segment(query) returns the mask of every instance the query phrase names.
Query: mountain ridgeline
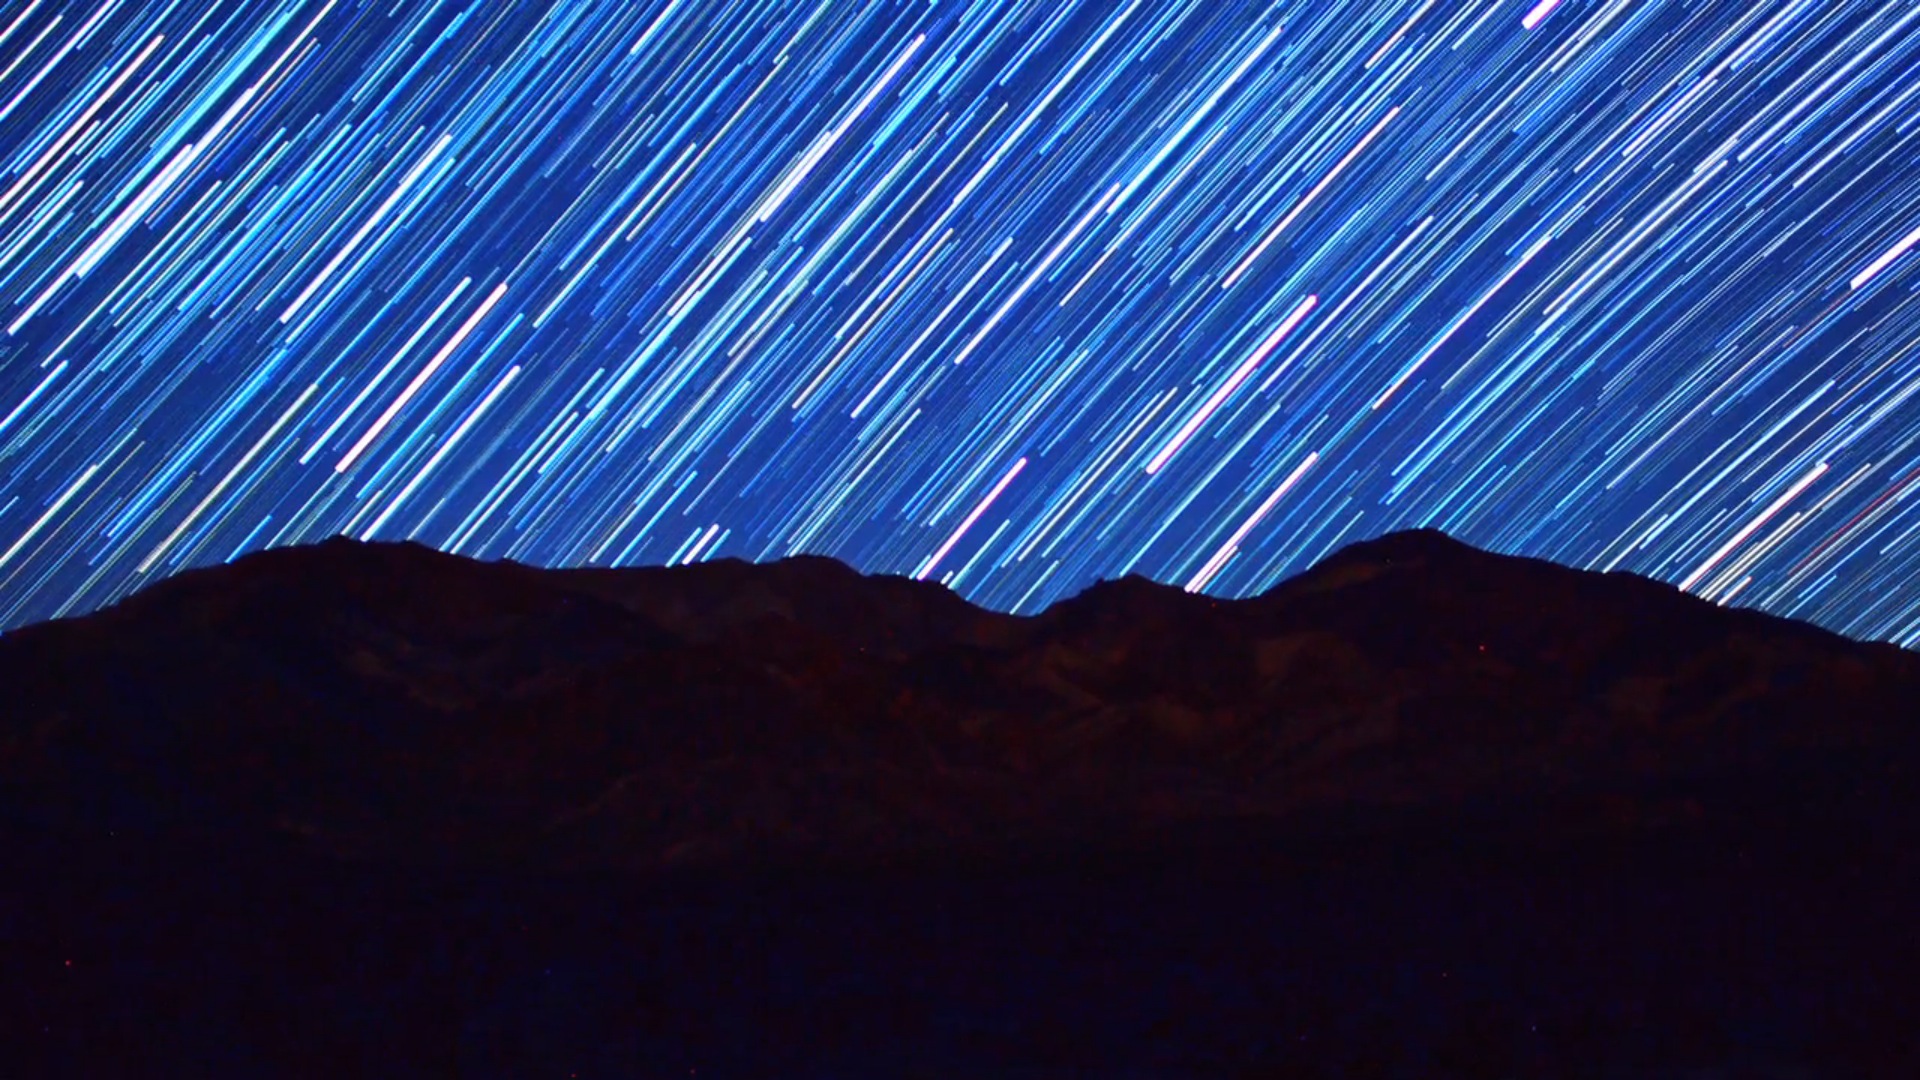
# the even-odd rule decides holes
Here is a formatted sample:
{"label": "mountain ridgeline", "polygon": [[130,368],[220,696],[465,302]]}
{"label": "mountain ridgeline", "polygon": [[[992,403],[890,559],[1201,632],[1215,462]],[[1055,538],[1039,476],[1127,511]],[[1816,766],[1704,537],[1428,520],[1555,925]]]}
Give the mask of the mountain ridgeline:
{"label": "mountain ridgeline", "polygon": [[1251,600],[1215,600],[1137,578],[1103,582],[1033,618],[982,611],[935,584],[861,574],[822,557],[653,569],[540,569],[350,540],[264,552],[164,581],[109,609],[0,636],[0,1072],[16,1075],[907,1076],[1364,1077],[1920,1076],[1919,655],[1692,598],[1657,582],[1487,553],[1427,531],[1362,542]]}
{"label": "mountain ridgeline", "polygon": [[639,569],[551,569],[467,560],[411,544],[331,542],[252,554],[225,566],[184,573],[93,615],[27,627],[0,638],[0,813],[11,826],[58,837],[247,837],[360,861],[639,871],[738,865],[881,862],[927,855],[1166,845],[1191,834],[1304,834],[1334,826],[1378,834],[1445,821],[1552,845],[1573,836],[1794,832],[1882,840],[1912,825],[1912,774],[1920,746],[1920,656],[1749,611],[1721,608],[1645,578],[1491,554],[1428,530],[1359,542],[1256,598],[1222,601],[1133,577],[1100,583],[1032,618],[981,610],[936,584],[862,574],[824,557]]}

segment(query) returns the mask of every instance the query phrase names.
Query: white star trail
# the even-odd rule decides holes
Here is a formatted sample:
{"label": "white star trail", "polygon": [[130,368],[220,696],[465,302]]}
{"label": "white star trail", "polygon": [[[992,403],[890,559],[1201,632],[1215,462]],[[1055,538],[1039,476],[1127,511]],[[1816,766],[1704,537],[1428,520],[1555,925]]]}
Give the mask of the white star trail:
{"label": "white star trail", "polygon": [[823,552],[868,570],[939,578],[986,605],[1032,611],[1099,578],[1137,573],[1226,596],[1260,592],[1347,542],[1399,528],[1437,526],[1487,548],[1638,573],[1858,635],[1920,643],[1920,615],[1904,584],[1920,573],[1920,214],[1920,4],[1910,0],[1685,4],[1669,0],[1369,0],[1308,3],[658,0],[623,3],[28,0],[0,17],[0,627],[91,609],[183,568],[346,532],[546,565],[651,564]]}

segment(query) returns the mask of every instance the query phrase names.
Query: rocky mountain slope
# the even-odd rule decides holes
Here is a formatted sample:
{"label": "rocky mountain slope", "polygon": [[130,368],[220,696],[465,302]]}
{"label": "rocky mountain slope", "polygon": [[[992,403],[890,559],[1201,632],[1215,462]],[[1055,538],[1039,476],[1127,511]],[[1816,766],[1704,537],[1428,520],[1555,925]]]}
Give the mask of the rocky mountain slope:
{"label": "rocky mountain slope", "polygon": [[1911,772],[1920,761],[1920,656],[1747,611],[1722,609],[1642,577],[1584,572],[1485,552],[1422,530],[1356,544],[1257,598],[1224,602],[1135,578],[1103,582],[1033,618],[979,610],[938,585],[862,574],[825,558],[627,570],[550,570],[456,558],[415,545],[347,542],[269,551],[165,581],[106,611],[0,637],[0,814],[18,826],[63,836],[144,835],[279,838],[341,856],[462,864],[643,869],[771,860],[862,860],[1092,843],[1123,847],[1201,827],[1295,830],[1357,815],[1386,829],[1451,815],[1539,837],[1650,830],[1796,829],[1885,838],[1914,824]]}

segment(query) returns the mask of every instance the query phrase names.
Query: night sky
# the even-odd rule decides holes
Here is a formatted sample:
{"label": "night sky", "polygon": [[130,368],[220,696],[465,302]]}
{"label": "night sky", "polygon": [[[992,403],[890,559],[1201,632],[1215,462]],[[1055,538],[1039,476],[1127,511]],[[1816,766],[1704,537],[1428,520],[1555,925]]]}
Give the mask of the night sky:
{"label": "night sky", "polygon": [[481,3],[225,0],[10,0],[0,23],[0,627],[90,610],[183,568],[340,533],[541,564],[629,565],[825,553],[869,570],[939,579],[979,603],[1029,613],[1098,579],[1134,572],[1220,595],[1252,595],[1351,541],[1424,524],[1496,550],[1658,576],[1703,595],[1907,643],[1920,640],[1920,300],[1920,1],[1396,0],[1272,4],[1214,0]]}

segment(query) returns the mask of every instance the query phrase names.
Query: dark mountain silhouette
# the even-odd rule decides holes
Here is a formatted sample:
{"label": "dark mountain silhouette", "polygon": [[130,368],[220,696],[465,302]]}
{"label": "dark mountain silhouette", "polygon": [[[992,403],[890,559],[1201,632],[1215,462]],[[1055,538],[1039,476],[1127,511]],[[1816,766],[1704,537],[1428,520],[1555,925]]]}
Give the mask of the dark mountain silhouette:
{"label": "dark mountain silhouette", "polygon": [[[1908,1053],[1911,959],[1885,937],[1909,928],[1920,826],[1920,655],[1697,599],[1652,580],[1488,553],[1420,530],[1357,544],[1255,599],[1220,601],[1135,577],[1100,583],[1032,618],[985,611],[930,583],[864,575],[824,557],[643,569],[549,569],[466,560],[414,545],[328,541],[178,575],[109,609],[0,636],[0,827],[23,887],[0,913],[0,932],[47,967],[16,969],[30,1044],[107,1062],[153,1000],[198,1001],[172,1048],[247,1044],[254,1067],[280,1058],[241,1005],[179,993],[179,955],[217,912],[237,939],[205,961],[283,1012],[371,1010],[351,1038],[311,1015],[284,1045],[405,1048],[413,1067],[522,1072],[529,1046],[598,1040],[601,1065],[698,1057],[739,1039],[658,1001],[648,1021],[560,1022],[503,1050],[479,1014],[552,955],[579,957],[590,925],[610,956],[661,948],[662,896],[701,896],[698,918],[756,940],[779,911],[800,911],[843,958],[871,933],[925,934],[963,894],[995,913],[916,948],[935,971],[1011,940],[1038,956],[1094,930],[1032,924],[1096,908],[1185,930],[1128,939],[1166,949],[1187,935],[1246,960],[1271,944],[1244,923],[1253,907],[1298,908],[1311,881],[1344,898],[1319,911],[1320,963],[1387,964],[1382,926],[1440,920],[1436,933],[1495,957],[1515,940],[1582,941],[1589,973],[1606,951],[1578,921],[1634,956],[1648,948],[1643,916],[1719,944],[1689,972],[1797,1012],[1801,1059],[1876,1063]],[[1374,1037],[1348,1033],[1333,1059],[1246,1034],[1231,1018],[1169,1029],[1152,1055],[1098,1022],[950,1041],[937,995],[919,1019],[854,1021],[919,1033],[896,1045],[798,1022],[787,1051],[829,1061],[906,1064],[922,1044],[953,1061],[1107,1069],[1151,1058],[1172,1075],[1228,1075],[1241,1066],[1334,1069]],[[1497,1068],[1502,1055],[1585,1053],[1521,1038],[1511,956],[1468,1012],[1410,1040],[1404,1070]],[[1646,1031],[1706,1023],[1693,1056],[1756,1053],[1729,1030],[1780,1022],[1756,1005],[1670,1002],[1671,972]],[[401,991],[366,970],[322,976],[326,938],[446,966],[480,988]],[[79,1005],[46,998],[70,973],[52,963],[71,940],[117,973]],[[472,952],[516,922],[548,934],[477,975]],[[1742,935],[1764,937],[1784,968],[1751,973]],[[761,1001],[746,1045],[782,1046]],[[705,953],[675,970],[707,979],[727,961]],[[1163,958],[1140,969],[1149,983],[1189,962]],[[1580,1013],[1623,1047],[1620,1022]],[[605,1004],[590,986],[566,1000]]]}
{"label": "dark mountain silhouette", "polygon": [[1899,776],[1920,731],[1920,656],[1749,612],[1721,609],[1649,580],[1492,555],[1428,531],[1360,543],[1256,599],[1223,602],[1133,577],[1101,583],[1031,619],[979,610],[936,584],[862,575],[826,558],[625,570],[554,570],[473,562],[413,545],[346,542],[267,552],[170,580],[97,615],[28,628],[0,639],[0,684],[9,688],[4,775],[12,816],[59,831],[290,834],[333,853],[417,860],[645,867],[757,857],[861,858],[1013,840],[1114,841],[1200,821],[1279,822],[1320,812],[1416,807],[1426,814],[1515,800],[1617,823],[1749,816],[1743,797],[1867,826],[1903,787]]}

